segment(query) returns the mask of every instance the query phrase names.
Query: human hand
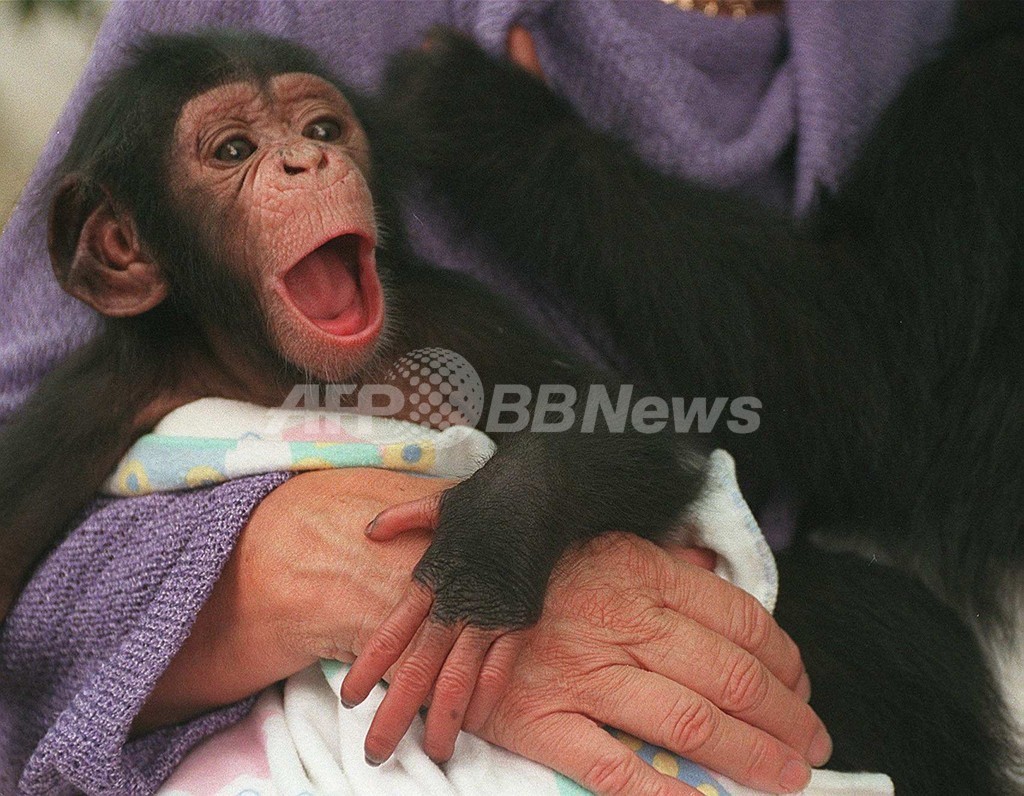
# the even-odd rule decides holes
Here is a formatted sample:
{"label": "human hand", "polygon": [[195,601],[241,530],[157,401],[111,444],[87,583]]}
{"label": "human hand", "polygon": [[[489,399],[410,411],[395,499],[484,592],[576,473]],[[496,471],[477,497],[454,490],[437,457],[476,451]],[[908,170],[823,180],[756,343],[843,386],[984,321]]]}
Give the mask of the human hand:
{"label": "human hand", "polygon": [[[493,708],[473,698],[463,724],[471,732],[561,772],[599,794],[667,793],[696,796],[695,790],[654,770],[601,727],[607,724],[686,757],[749,786],[774,792],[798,790],[808,782],[810,764],[823,765],[832,748],[824,727],[807,704],[810,687],[796,646],[754,599],[712,574],[631,535],[609,534],[567,554],[553,576],[544,614],[515,663],[510,681],[500,683],[499,697]],[[486,684],[494,673],[484,668],[479,679]],[[706,555],[687,553],[688,557],[708,563]]]}
{"label": "human hand", "polygon": [[[553,577],[544,613],[492,709],[481,698],[470,703],[463,727],[562,772],[599,792],[693,792],[655,772],[597,726],[606,723],[680,753],[749,785],[771,788],[784,755],[810,748],[817,721],[803,701],[810,692],[796,648],[749,597],[695,566],[686,566],[648,543],[630,536],[608,535],[566,555]],[[157,686],[133,727],[135,733],[176,722],[246,697],[324,657],[352,660],[397,600],[430,539],[410,532],[385,545],[372,544],[362,533],[368,522],[389,505],[420,499],[450,486],[450,482],[382,471],[353,469],[304,474],[273,491],[255,512],[187,640]],[[706,567],[713,563],[708,554],[691,551],[681,554]],[[483,683],[497,681],[490,666],[480,672]],[[693,721],[673,725],[689,705]],[[806,755],[816,765],[827,756],[826,752]],[[744,681],[731,681],[727,675],[746,672]],[[693,661],[713,661],[714,667],[693,666]]]}
{"label": "human hand", "polygon": [[323,658],[353,661],[356,637],[368,635],[393,606],[430,539],[426,534],[408,534],[387,545],[374,545],[363,534],[367,523],[388,505],[425,497],[453,485],[451,481],[375,469],[354,468],[313,472],[295,476],[269,494],[254,510],[188,637],[156,685],[132,726],[135,734],[177,722],[247,697]]}

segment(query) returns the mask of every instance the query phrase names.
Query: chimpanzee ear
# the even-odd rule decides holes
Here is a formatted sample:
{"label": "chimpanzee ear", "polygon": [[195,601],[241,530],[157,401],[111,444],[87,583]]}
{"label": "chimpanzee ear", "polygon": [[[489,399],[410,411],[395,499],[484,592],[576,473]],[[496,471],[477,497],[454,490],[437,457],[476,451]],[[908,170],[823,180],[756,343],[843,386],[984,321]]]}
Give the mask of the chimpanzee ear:
{"label": "chimpanzee ear", "polygon": [[61,285],[66,291],[106,316],[121,317],[139,315],[155,307],[167,297],[169,286],[163,271],[148,253],[142,243],[134,220],[130,214],[118,209],[106,190],[71,176],[59,186],[52,205],[49,219],[48,246],[54,271]]}

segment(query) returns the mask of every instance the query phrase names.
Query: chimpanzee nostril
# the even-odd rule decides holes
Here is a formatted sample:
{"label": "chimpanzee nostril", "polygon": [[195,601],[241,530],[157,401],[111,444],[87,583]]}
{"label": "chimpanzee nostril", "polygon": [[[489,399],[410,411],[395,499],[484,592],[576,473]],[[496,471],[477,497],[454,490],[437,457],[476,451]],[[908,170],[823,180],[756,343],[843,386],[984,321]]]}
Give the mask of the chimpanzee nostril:
{"label": "chimpanzee nostril", "polygon": [[324,153],[317,147],[306,143],[282,148],[278,150],[282,168],[286,175],[293,176],[318,169],[325,161]]}

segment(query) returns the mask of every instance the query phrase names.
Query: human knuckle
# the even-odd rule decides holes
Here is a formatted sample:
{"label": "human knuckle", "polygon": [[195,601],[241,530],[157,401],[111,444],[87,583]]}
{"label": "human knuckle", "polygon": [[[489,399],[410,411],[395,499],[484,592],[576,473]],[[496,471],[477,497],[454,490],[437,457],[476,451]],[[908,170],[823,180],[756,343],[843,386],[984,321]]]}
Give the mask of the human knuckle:
{"label": "human knuckle", "polygon": [[580,590],[572,601],[570,608],[572,617],[581,620],[592,628],[602,631],[613,630],[618,640],[649,640],[660,633],[662,623],[658,621],[659,613],[644,590],[625,585],[618,589],[607,588],[603,586]]}
{"label": "human knuckle", "polygon": [[653,548],[644,544],[642,540],[637,537],[630,538],[620,534],[617,542],[621,545],[618,549],[618,553],[626,560],[626,571],[642,582],[649,582],[655,574],[651,552]]}
{"label": "human knuckle", "polygon": [[760,778],[772,772],[772,766],[775,750],[772,741],[765,735],[757,734],[745,741],[745,758],[741,766],[744,778],[751,781]]}
{"label": "human knuckle", "polygon": [[597,793],[612,796],[629,793],[632,785],[634,769],[634,762],[632,754],[627,750],[618,751],[602,754],[591,764],[584,778],[584,785]]}
{"label": "human knuckle", "polygon": [[754,651],[762,650],[768,643],[771,636],[772,624],[771,617],[757,601],[744,594],[742,598],[738,601],[734,610],[734,639],[747,650]]}
{"label": "human knuckle", "polygon": [[665,735],[673,751],[685,754],[691,753],[704,747],[714,734],[717,722],[715,710],[708,701],[700,697],[686,697],[679,700],[667,716]]}
{"label": "human knuckle", "polygon": [[[665,620],[665,613],[661,606],[653,604],[642,594],[634,593],[627,622],[623,622],[623,629],[629,628],[632,632],[631,642],[641,644],[645,643],[666,642],[671,645],[677,637],[678,627],[675,623]],[[660,651],[664,661],[668,658],[668,649]],[[659,656],[659,651],[655,650],[647,654]]]}
{"label": "human knuckle", "polygon": [[616,564],[624,564],[629,562],[634,553],[636,547],[635,538],[629,534],[618,532],[608,532],[594,538],[587,544],[588,550],[598,555],[603,559],[613,559]]}
{"label": "human knuckle", "polygon": [[690,573],[677,573],[670,584],[671,590],[682,614],[689,615],[698,607],[713,602],[713,597],[707,589],[707,581]]}
{"label": "human knuckle", "polygon": [[748,654],[737,654],[732,662],[728,663],[724,668],[725,675],[722,708],[731,713],[749,713],[761,707],[768,695],[769,685],[767,674],[758,660]]}
{"label": "human knuckle", "polygon": [[572,606],[575,614],[590,624],[597,627],[607,627],[613,624],[612,607],[607,590],[600,588],[582,589],[577,593]]}

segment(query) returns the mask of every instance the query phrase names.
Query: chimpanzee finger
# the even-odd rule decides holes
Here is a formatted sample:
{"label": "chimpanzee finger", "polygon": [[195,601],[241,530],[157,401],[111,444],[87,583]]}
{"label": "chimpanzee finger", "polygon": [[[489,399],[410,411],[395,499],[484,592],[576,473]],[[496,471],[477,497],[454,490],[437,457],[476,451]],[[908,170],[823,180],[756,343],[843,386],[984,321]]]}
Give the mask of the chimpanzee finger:
{"label": "chimpanzee finger", "polygon": [[433,593],[422,584],[412,581],[399,601],[388,616],[375,631],[343,680],[340,693],[342,704],[349,707],[360,704],[407,648],[428,615],[433,602]]}
{"label": "chimpanzee finger", "polygon": [[450,759],[467,709],[473,695],[481,668],[489,649],[496,638],[502,636],[502,631],[482,630],[478,628],[465,627],[458,638],[434,684],[430,707],[426,717],[423,749],[435,763],[442,763]]}
{"label": "chimpanzee finger", "polygon": [[393,675],[385,696],[377,710],[367,734],[364,749],[367,761],[376,766],[387,760],[392,754],[426,700],[447,658],[462,630],[461,625],[443,625],[428,619],[422,626],[406,656]]}
{"label": "chimpanzee finger", "polygon": [[506,40],[506,51],[509,59],[528,72],[541,79],[545,78],[531,34],[527,29],[518,24],[510,28]]}
{"label": "chimpanzee finger", "polygon": [[463,727],[470,732],[477,732],[488,719],[508,685],[516,659],[527,638],[526,630],[503,635],[492,644],[485,657],[477,678],[477,683],[463,721]]}
{"label": "chimpanzee finger", "polygon": [[378,514],[369,524],[366,529],[366,535],[376,541],[386,541],[406,532],[416,530],[434,530],[438,525],[442,493],[437,493],[421,499],[391,506]]}

